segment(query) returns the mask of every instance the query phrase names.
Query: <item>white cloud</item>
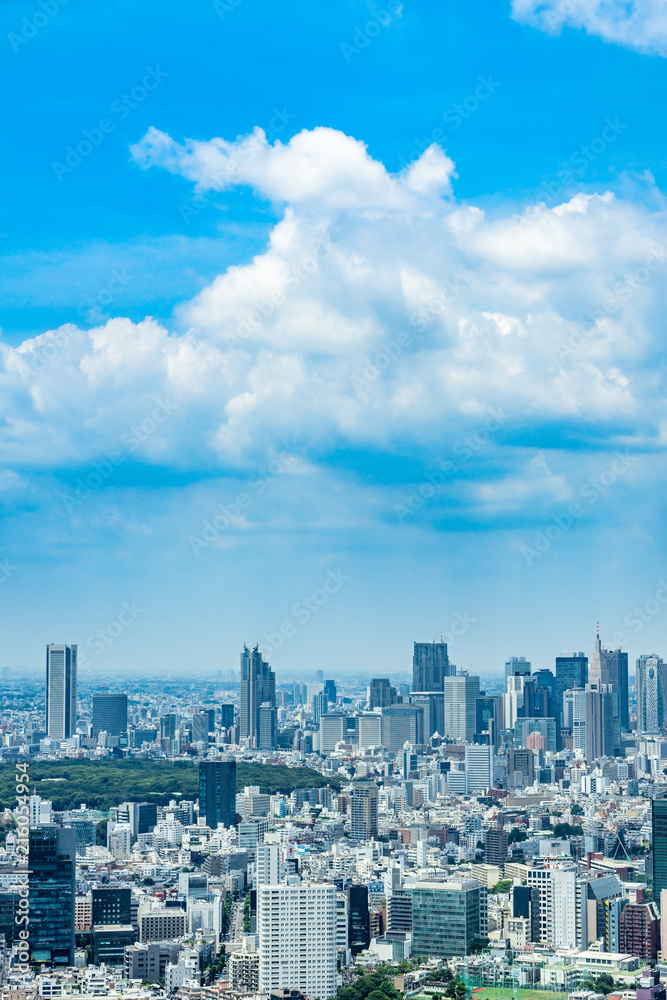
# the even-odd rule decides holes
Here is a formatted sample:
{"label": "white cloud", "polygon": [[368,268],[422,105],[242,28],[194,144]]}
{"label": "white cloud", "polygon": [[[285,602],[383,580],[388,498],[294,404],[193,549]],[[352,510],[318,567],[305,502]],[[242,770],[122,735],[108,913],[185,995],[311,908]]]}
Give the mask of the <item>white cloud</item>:
{"label": "white cloud", "polygon": [[552,34],[559,34],[565,26],[580,28],[609,42],[615,43],[649,54],[667,55],[667,10],[664,0],[512,0],[512,16],[516,20]]}
{"label": "white cloud", "polygon": [[[663,215],[607,194],[579,195],[556,206],[487,218],[479,207],[456,205],[448,185],[455,165],[433,146],[406,172],[391,175],[358,141],[323,127],[272,146],[259,134],[239,140],[177,143],[153,129],[133,152],[139,162],[181,173],[205,191],[241,182],[285,205],[266,249],[247,264],[230,267],[179,309],[173,330],[149,318],[138,324],[120,316],[88,330],[69,325],[24,342],[15,350],[0,344],[0,463],[14,468],[82,463],[118,450],[138,460],[202,472],[252,467],[294,440],[321,457],[346,447],[406,452],[414,457],[447,456],[493,406],[505,414],[502,431],[488,442],[471,505],[491,512],[563,493],[562,469],[551,475],[539,454],[544,442],[566,449],[572,438],[606,447],[627,439],[659,442],[665,419],[662,385],[654,363],[662,348],[667,240]],[[521,446],[504,447],[503,439],[521,440]],[[219,175],[236,164],[226,181]]]}

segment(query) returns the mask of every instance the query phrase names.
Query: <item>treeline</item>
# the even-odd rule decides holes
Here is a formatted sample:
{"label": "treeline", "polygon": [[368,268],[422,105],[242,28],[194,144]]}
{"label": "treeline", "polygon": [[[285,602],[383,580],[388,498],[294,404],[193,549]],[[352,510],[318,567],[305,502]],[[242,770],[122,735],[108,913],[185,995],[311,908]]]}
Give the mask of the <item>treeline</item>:
{"label": "treeline", "polygon": [[[42,797],[52,800],[54,808],[59,811],[78,808],[82,802],[90,809],[106,811],[123,801],[152,801],[164,806],[173,798],[197,799],[198,793],[198,763],[187,761],[160,761],[128,758],[121,760],[45,761],[30,763],[27,778],[31,793],[35,790]],[[245,785],[259,785],[262,792],[270,794],[289,794],[293,789],[340,785],[335,779],[327,779],[308,767],[290,768],[283,765],[265,765],[257,763],[238,763],[237,768],[237,789],[242,790]],[[16,806],[15,764],[0,764],[0,809]]]}

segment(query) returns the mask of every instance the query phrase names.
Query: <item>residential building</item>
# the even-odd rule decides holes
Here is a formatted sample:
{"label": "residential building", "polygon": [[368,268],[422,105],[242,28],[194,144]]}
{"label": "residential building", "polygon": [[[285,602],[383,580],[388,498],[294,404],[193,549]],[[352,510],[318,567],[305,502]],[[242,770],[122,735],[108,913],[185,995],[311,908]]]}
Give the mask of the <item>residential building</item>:
{"label": "residential building", "polygon": [[350,835],[353,840],[362,841],[376,838],[378,834],[378,786],[371,782],[357,782],[352,787],[350,802],[350,814],[351,818]]}
{"label": "residential building", "polygon": [[296,875],[288,878],[286,884],[259,887],[257,891],[257,923],[259,943],[259,991],[268,992],[287,988],[327,1000],[336,994],[336,889],[332,883],[316,883],[302,882]]}

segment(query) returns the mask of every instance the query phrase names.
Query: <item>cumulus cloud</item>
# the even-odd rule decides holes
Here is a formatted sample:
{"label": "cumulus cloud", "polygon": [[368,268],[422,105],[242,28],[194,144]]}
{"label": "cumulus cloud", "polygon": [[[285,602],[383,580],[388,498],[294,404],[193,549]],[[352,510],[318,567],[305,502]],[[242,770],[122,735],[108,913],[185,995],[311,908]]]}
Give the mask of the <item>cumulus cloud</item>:
{"label": "cumulus cloud", "polygon": [[[552,208],[540,204],[487,217],[481,207],[456,204],[450,186],[455,166],[442,150],[432,146],[406,171],[391,175],[356,139],[319,127],[272,146],[260,131],[235,141],[177,142],[153,128],[132,152],[140,166],[165,168],[223,199],[225,186],[242,183],[283,206],[265,250],[247,264],[230,267],[179,309],[172,330],[149,318],[138,324],[119,316],[87,330],[72,324],[31,339],[14,349],[1,345],[0,464],[13,468],[86,463],[115,451],[138,461],[189,469],[194,475],[255,467],[295,441],[316,463],[345,448],[407,454],[424,463],[455,454],[467,435],[484,426],[490,412],[503,414],[492,436],[475,456],[476,486],[460,493],[462,503],[492,516],[566,496],[565,472],[544,459],[544,449],[609,448],[632,439],[662,448],[665,417],[659,368],[664,310],[667,237],[663,215],[603,192],[566,198]],[[470,466],[458,466],[454,475],[470,480]]]}
{"label": "cumulus cloud", "polygon": [[516,20],[552,34],[559,34],[564,27],[568,26],[582,29],[609,42],[615,43],[649,54],[667,55],[667,11],[664,0],[512,0],[512,16]]}

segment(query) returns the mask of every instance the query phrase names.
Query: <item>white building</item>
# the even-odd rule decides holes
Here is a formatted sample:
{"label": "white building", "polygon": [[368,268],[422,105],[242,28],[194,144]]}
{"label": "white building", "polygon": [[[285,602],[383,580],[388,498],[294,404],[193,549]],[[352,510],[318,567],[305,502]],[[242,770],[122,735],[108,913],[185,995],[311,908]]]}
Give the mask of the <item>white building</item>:
{"label": "white building", "polygon": [[494,786],[494,751],[492,746],[486,745],[467,745],[465,747],[465,767],[467,778],[467,794],[473,794],[479,792],[486,793],[487,789]]}
{"label": "white building", "polygon": [[323,1000],[334,996],[336,992],[336,890],[334,884],[302,882],[296,875],[287,879],[286,884],[260,886],[257,891],[259,954],[259,989],[263,992],[285,988],[294,988]]}
{"label": "white building", "polygon": [[263,885],[275,885],[280,882],[281,860],[281,854],[280,845],[275,843],[264,844],[258,845],[257,850],[255,884],[255,889]]}

